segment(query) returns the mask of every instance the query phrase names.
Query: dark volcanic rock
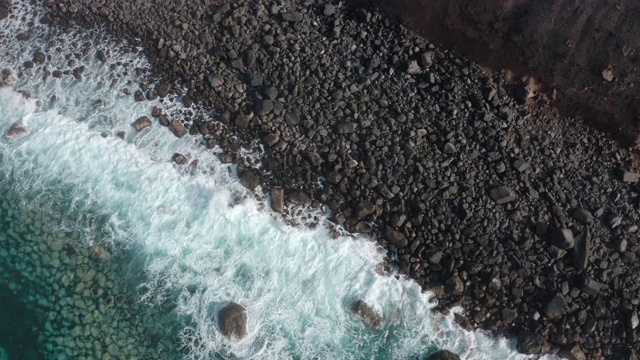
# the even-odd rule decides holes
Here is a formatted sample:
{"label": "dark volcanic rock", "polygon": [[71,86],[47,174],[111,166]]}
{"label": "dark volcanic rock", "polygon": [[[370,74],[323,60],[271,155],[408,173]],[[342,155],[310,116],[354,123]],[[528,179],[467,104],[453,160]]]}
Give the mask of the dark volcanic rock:
{"label": "dark volcanic rock", "polygon": [[311,200],[310,196],[306,193],[300,190],[296,190],[289,194],[288,200],[295,206],[300,206],[308,204]]}
{"label": "dark volcanic rock", "polygon": [[361,318],[364,323],[370,328],[375,330],[379,330],[382,326],[383,322],[383,318],[372,308],[365,302],[361,300],[357,300],[351,305],[350,310],[353,314]]}
{"label": "dark volcanic rock", "polygon": [[183,165],[187,163],[188,160],[187,159],[184,155],[179,153],[175,153],[172,158],[172,159],[175,163],[179,165]]}
{"label": "dark volcanic rock", "polygon": [[573,214],[573,218],[585,225],[591,225],[594,223],[594,219],[592,214],[588,211],[580,208],[576,210]]}
{"label": "dark volcanic rock", "polygon": [[587,268],[589,258],[591,254],[591,236],[589,232],[583,232],[576,237],[574,246],[573,250],[574,256],[574,263],[578,271],[581,271]]}
{"label": "dark volcanic rock", "polygon": [[441,350],[427,357],[426,360],[460,360],[460,357],[454,353],[451,352],[447,350]]}
{"label": "dark volcanic rock", "polygon": [[247,328],[247,318],[246,309],[240,305],[232,302],[220,310],[218,314],[218,325],[222,334],[228,338],[240,340],[246,336]]}
{"label": "dark volcanic rock", "polygon": [[356,208],[356,217],[360,219],[362,219],[373,213],[375,210],[375,206],[373,203],[369,202],[362,202],[364,203],[359,203]]}

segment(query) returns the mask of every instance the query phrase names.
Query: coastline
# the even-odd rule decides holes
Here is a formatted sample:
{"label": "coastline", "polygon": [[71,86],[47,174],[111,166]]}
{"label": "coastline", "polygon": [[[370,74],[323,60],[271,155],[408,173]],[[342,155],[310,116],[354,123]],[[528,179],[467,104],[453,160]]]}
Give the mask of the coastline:
{"label": "coastline", "polygon": [[[431,289],[443,297],[440,302],[445,306],[460,304],[467,310],[474,325],[497,332],[510,332],[512,321],[524,323],[536,316],[531,312],[521,310],[523,300],[507,293],[513,283],[526,283],[540,274],[510,278],[518,264],[527,268],[526,260],[531,253],[557,251],[545,249],[540,238],[530,241],[521,239],[522,234],[505,234],[507,228],[522,226],[524,234],[531,235],[534,231],[546,236],[561,225],[577,227],[572,232],[578,236],[585,229],[572,220],[567,210],[560,209],[555,217],[547,216],[543,206],[535,207],[535,200],[552,192],[518,184],[527,183],[526,176],[544,173],[547,169],[538,157],[554,155],[526,153],[531,150],[513,143],[520,142],[546,143],[530,137],[526,127],[548,130],[550,124],[536,119],[543,114],[510,104],[510,100],[494,82],[466,78],[466,74],[481,74],[477,66],[450,53],[426,44],[417,45],[418,51],[411,49],[419,40],[395,28],[395,23],[381,25],[385,20],[376,13],[365,10],[346,11],[342,8],[327,16],[324,7],[311,7],[288,21],[281,11],[265,8],[272,26],[282,26],[284,39],[272,39],[282,46],[273,54],[281,54],[287,48],[304,60],[315,57],[321,50],[310,48],[308,53],[294,48],[298,37],[287,35],[304,31],[303,26],[313,20],[321,22],[329,33],[339,30],[344,37],[325,37],[334,40],[334,58],[345,55],[342,39],[348,44],[359,31],[399,34],[411,40],[401,46],[396,64],[388,64],[363,51],[367,60],[347,66],[331,59],[325,64],[308,64],[323,73],[323,65],[334,70],[329,79],[340,79],[340,72],[350,68],[362,68],[365,79],[349,78],[323,86],[309,86],[319,94],[308,94],[297,113],[286,107],[304,95],[293,83],[283,85],[262,74],[262,81],[246,71],[251,55],[243,54],[240,69],[236,70],[238,55],[230,57],[230,50],[212,48],[204,63],[213,59],[227,66],[227,70],[208,64],[219,73],[208,74],[190,87],[194,92],[184,94],[183,102],[207,103],[207,95],[227,99],[221,104],[209,103],[221,113],[221,120],[229,125],[228,132],[239,139],[239,143],[223,144],[229,139],[207,124],[186,124],[190,133],[202,133],[207,143],[212,140],[226,148],[231,155],[244,143],[250,143],[257,133],[271,150],[265,162],[267,172],[240,165],[240,178],[245,186],[255,188],[260,183],[272,189],[281,187],[288,204],[303,205],[312,201],[329,206],[334,212],[336,222],[350,231],[370,233],[386,245],[390,255],[398,257],[400,270],[418,281],[424,289]],[[146,54],[159,68],[170,64],[179,70],[191,61],[188,54],[181,60],[160,66],[162,53],[154,39],[147,39]],[[545,310],[556,297],[542,285],[543,290],[521,296],[542,304],[535,310],[543,320]],[[607,140],[589,138],[587,144],[571,143],[564,136],[563,152],[572,147],[600,146],[606,149],[599,156],[616,151]],[[553,131],[578,138],[589,130],[578,125],[569,130],[556,119],[549,119]],[[480,213],[475,203],[490,213],[483,219],[497,222],[477,231],[468,221]],[[222,23],[243,6],[226,10],[203,9],[215,20],[217,12]],[[103,15],[101,8],[84,14],[79,7],[71,17],[92,17],[96,25]],[[406,99],[407,89],[420,99],[433,102],[418,112],[411,112],[420,101]],[[571,255],[556,253],[545,256],[566,263],[574,263]],[[234,24],[225,27],[229,45],[237,41]],[[389,82],[379,93],[387,89],[391,93],[375,98],[370,88]],[[492,199],[491,190],[505,185],[517,198],[498,192]],[[434,110],[440,101],[445,105],[461,102],[464,106]],[[538,251],[513,253],[505,250],[526,246]],[[493,144],[472,138],[475,131],[481,131]],[[513,160],[504,149],[520,149],[519,157]],[[475,166],[479,172],[493,172],[493,176],[469,175]],[[558,324],[548,320],[542,326],[543,333]],[[156,69],[158,75],[177,78],[180,71],[170,74]],[[323,99],[321,111],[313,108],[318,95]],[[635,219],[624,219],[615,228],[631,225]],[[585,203],[579,196],[569,196],[568,202]],[[542,148],[555,145],[560,139],[552,137]],[[447,82],[449,71],[462,77]],[[324,76],[307,76],[323,85]],[[576,278],[565,277],[579,292]],[[321,188],[314,186],[320,177],[327,179]],[[107,9],[104,17],[113,17],[117,10]],[[484,151],[478,146],[467,146],[474,141],[487,146]],[[479,247],[493,250],[472,255]],[[620,184],[605,179],[604,183],[620,188]],[[156,91],[160,95],[169,89],[161,85]],[[499,294],[493,300],[487,296],[489,290]],[[533,212],[539,212],[541,221],[533,221]],[[415,118],[419,114],[430,114],[429,119]],[[379,151],[372,150],[380,139],[382,143]],[[182,133],[178,125],[172,125],[173,132]],[[362,139],[361,128],[372,140]],[[566,341],[565,347],[571,347],[577,340]],[[362,156],[363,151],[371,151],[372,157]],[[595,295],[612,291],[600,288]],[[378,110],[365,107],[376,102]],[[322,113],[324,109],[333,111],[328,117]],[[288,66],[298,73],[293,60]],[[419,175],[419,180],[400,182]],[[409,73],[414,61],[417,72]],[[375,165],[378,173],[366,170]],[[256,72],[268,72],[255,65]],[[465,86],[469,86],[471,95],[467,97]],[[252,13],[246,9],[238,17]],[[409,104],[393,102],[401,98]],[[603,244],[592,244],[595,251]],[[179,59],[185,52],[173,54]],[[597,215],[597,207],[588,206]],[[347,150],[339,151],[338,146],[344,146]],[[235,154],[229,160],[239,160]],[[421,197],[409,196],[421,192]],[[491,160],[483,164],[485,156]]]}

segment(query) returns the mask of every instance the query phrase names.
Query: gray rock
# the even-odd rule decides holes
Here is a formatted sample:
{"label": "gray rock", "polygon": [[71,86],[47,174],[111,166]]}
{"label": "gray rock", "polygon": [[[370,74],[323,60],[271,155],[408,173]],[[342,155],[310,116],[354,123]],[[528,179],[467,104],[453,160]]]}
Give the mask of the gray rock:
{"label": "gray rock", "polygon": [[139,118],[131,125],[138,131],[140,131],[151,126],[151,121],[147,116],[143,116]]}
{"label": "gray rock", "polygon": [[383,322],[383,318],[371,307],[367,303],[362,300],[357,300],[351,305],[350,310],[353,314],[361,318],[365,325],[374,330],[379,330],[382,326]]}
{"label": "gray rock", "polygon": [[305,205],[311,202],[311,197],[306,193],[300,190],[295,190],[291,194],[290,193],[288,198],[291,203],[296,206],[300,206]]}
{"label": "gray rock", "polygon": [[350,134],[354,132],[355,132],[356,126],[358,126],[354,123],[352,122],[349,122],[339,125],[338,132],[341,134]]}
{"label": "gray rock", "polygon": [[218,323],[221,333],[228,338],[240,340],[246,336],[247,318],[246,309],[240,305],[232,302],[219,311],[218,316]]}
{"label": "gray rock", "polygon": [[249,125],[251,121],[251,116],[242,114],[244,115],[239,115],[235,118],[234,122],[235,126],[239,128],[244,129],[248,128]]}
{"label": "gray rock", "polygon": [[447,142],[444,146],[443,151],[447,154],[454,154],[457,150],[455,146],[451,143]]}
{"label": "gray rock", "polygon": [[522,172],[526,170],[529,166],[529,163],[525,161],[522,159],[518,159],[514,161],[512,165],[517,171]]}
{"label": "gray rock", "polygon": [[392,244],[398,247],[405,247],[409,244],[405,236],[400,232],[388,226],[387,225],[385,232],[385,239]]}
{"label": "gray rock", "polygon": [[594,223],[594,219],[592,214],[588,211],[584,209],[581,208],[574,211],[573,216],[574,219],[586,225],[591,225]]}
{"label": "gray rock", "polygon": [[465,288],[464,283],[457,275],[453,275],[446,281],[445,286],[445,290],[448,295],[455,296],[462,296],[464,293]]}
{"label": "gray rock", "polygon": [[490,195],[497,204],[502,204],[510,202],[516,200],[516,197],[512,190],[506,186],[502,185],[494,188],[490,190]]}
{"label": "gray rock", "polygon": [[545,312],[548,317],[552,319],[558,317],[562,316],[568,312],[569,308],[565,298],[562,294],[558,293],[551,300],[545,307]]}
{"label": "gray rock", "polygon": [[134,99],[136,102],[140,102],[145,100],[145,98],[144,94],[142,90],[136,90],[134,94]]}
{"label": "gray rock", "polygon": [[431,66],[433,63],[433,52],[429,51],[422,53],[420,57],[420,64],[423,68],[427,68]]}
{"label": "gray rock", "polygon": [[358,204],[356,208],[356,217],[360,219],[362,219],[373,213],[375,210],[375,206],[373,203],[366,201],[368,202],[363,202]]}
{"label": "gray rock", "polygon": [[454,353],[451,352],[446,350],[441,350],[427,357],[426,360],[460,360],[460,357]]}
{"label": "gray rock", "polygon": [[573,240],[575,240],[573,252],[574,257],[573,257],[576,270],[581,271],[587,268],[589,258],[591,254],[591,236],[589,232],[583,232],[578,236]]}
{"label": "gray rock", "polygon": [[585,278],[580,290],[587,294],[594,296],[596,296],[600,291],[603,287],[605,285],[601,283],[590,278]]}
{"label": "gray rock", "polygon": [[573,248],[575,244],[575,240],[572,231],[569,229],[563,228],[559,228],[554,231],[551,236],[551,242],[559,248],[564,250],[568,249]]}
{"label": "gray rock", "polygon": [[294,112],[287,112],[289,113],[285,114],[285,121],[286,121],[288,125],[293,126],[298,125],[300,122],[300,118],[298,114]]}
{"label": "gray rock", "polygon": [[283,20],[291,22],[299,22],[303,20],[303,16],[302,13],[298,12],[291,12],[287,13],[282,13],[282,16]]}
{"label": "gray rock", "polygon": [[630,183],[634,183],[639,181],[640,179],[640,174],[635,173],[627,169],[621,169],[621,179],[623,182]]}
{"label": "gray rock", "polygon": [[567,360],[587,360],[586,356],[583,351],[578,344],[575,344],[574,346],[567,350],[560,353],[560,357],[561,356]]}
{"label": "gray rock", "polygon": [[417,61],[413,60],[409,62],[407,66],[407,73],[410,74],[416,74],[421,72],[422,70],[418,64]]}
{"label": "gray rock", "polygon": [[272,208],[275,212],[279,213],[283,213],[284,211],[284,192],[282,188],[280,187],[274,187],[271,191],[271,196]]}
{"label": "gray rock", "polygon": [[224,80],[220,75],[214,74],[209,74],[207,78],[208,81],[211,87],[217,88],[223,85],[224,84]]}
{"label": "gray rock", "polygon": [[331,4],[326,4],[324,5],[323,14],[326,16],[331,16],[335,14],[336,10],[335,6]]}
{"label": "gray rock", "polygon": [[273,110],[274,106],[273,101],[269,99],[263,99],[257,101],[255,107],[256,113],[259,115],[265,115],[269,113]]}

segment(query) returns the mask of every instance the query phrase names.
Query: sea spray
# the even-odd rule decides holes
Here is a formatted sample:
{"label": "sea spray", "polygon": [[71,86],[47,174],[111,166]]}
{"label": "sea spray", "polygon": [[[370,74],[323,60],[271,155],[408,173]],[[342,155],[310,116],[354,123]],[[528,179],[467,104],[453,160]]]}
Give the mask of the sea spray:
{"label": "sea spray", "polygon": [[[132,70],[137,67],[148,67],[142,57],[118,49],[95,34],[62,34],[35,22],[31,31],[38,35],[28,42],[8,41],[7,55],[0,58],[0,66],[19,76],[11,88],[0,88],[0,147],[2,186],[19,195],[22,205],[46,214],[60,214],[66,220],[50,225],[56,230],[78,234],[74,240],[80,248],[101,246],[122,253],[128,260],[119,268],[142,269],[143,274],[128,273],[129,285],[137,287],[136,300],[155,308],[163,306],[182,327],[178,332],[187,358],[415,358],[441,348],[449,349],[468,359],[526,359],[513,350],[513,342],[459,329],[452,317],[434,313],[430,294],[423,293],[416,283],[399,275],[384,276],[375,271],[383,257],[372,241],[360,236],[332,239],[326,228],[307,229],[289,226],[270,213],[261,210],[257,200],[239,184],[229,166],[221,164],[214,151],[207,150],[193,137],[178,138],[156,124],[139,133],[129,125],[159,101],[136,103],[126,90],[139,83]],[[83,46],[91,49],[80,60],[85,69],[80,80],[68,75],[61,79],[47,78],[43,66],[23,71],[19,66],[39,49],[49,49],[48,69],[65,68],[65,53],[82,52]],[[248,336],[240,342],[228,341],[217,329],[217,311],[229,301],[239,302],[248,310]],[[355,300],[364,300],[385,320],[381,330],[370,330],[348,311]],[[40,10],[16,1],[17,11],[0,35],[3,42]],[[188,171],[170,161],[176,151],[200,160],[197,171]],[[113,63],[119,58],[121,64],[111,68],[95,59],[95,48],[111,48]],[[18,121],[31,132],[21,139],[8,139],[3,133]],[[168,112],[180,108],[176,102],[165,101],[163,105]],[[127,132],[123,140],[114,135],[121,130]],[[27,91],[32,99],[26,99],[17,90]]]}

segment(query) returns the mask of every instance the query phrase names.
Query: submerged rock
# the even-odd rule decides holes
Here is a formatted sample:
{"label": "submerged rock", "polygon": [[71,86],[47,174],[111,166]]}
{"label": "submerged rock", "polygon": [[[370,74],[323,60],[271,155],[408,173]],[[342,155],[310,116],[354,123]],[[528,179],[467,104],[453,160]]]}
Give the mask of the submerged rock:
{"label": "submerged rock", "polygon": [[246,309],[237,303],[232,302],[220,310],[218,314],[218,323],[221,333],[228,338],[234,338],[240,340],[246,336],[246,328],[247,318]]}
{"label": "submerged rock", "polygon": [[447,350],[441,350],[426,358],[426,360],[460,360],[460,357],[454,353],[451,352]]}
{"label": "submerged rock", "polygon": [[14,122],[7,132],[6,135],[8,138],[13,139],[20,138],[28,135],[30,131],[19,122]]}
{"label": "submerged rock", "polygon": [[382,326],[383,322],[382,316],[380,315],[363,300],[356,300],[351,306],[350,311],[355,315],[361,318],[364,323],[370,328],[375,330],[379,330]]}

